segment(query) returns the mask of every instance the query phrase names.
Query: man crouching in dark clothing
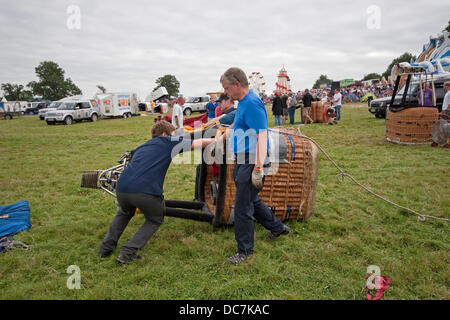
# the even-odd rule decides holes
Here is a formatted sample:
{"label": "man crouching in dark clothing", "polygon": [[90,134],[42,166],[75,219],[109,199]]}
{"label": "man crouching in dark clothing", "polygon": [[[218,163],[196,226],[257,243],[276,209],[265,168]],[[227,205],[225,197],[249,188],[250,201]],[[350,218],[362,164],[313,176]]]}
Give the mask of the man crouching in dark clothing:
{"label": "man crouching in dark clothing", "polygon": [[204,147],[213,142],[215,139],[200,139],[192,141],[178,136],[173,136],[175,129],[173,125],[166,121],[158,121],[151,130],[152,139],[136,149],[130,162],[121,174],[118,181],[116,189],[118,204],[118,211],[111,223],[108,231],[99,248],[99,255],[102,259],[112,254],[116,247],[119,239],[138,207],[145,217],[145,222],[132,238],[122,247],[117,261],[121,263],[127,263],[140,258],[137,254],[138,249],[142,249],[163,222],[165,213],[165,205],[163,193],[163,185],[166,174],[173,157],[182,152]]}

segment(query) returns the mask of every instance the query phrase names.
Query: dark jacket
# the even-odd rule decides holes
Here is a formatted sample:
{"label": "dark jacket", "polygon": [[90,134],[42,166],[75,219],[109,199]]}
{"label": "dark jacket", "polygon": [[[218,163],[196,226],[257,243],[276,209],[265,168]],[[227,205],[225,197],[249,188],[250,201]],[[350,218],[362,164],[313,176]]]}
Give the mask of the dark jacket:
{"label": "dark jacket", "polygon": [[283,102],[281,98],[276,96],[273,100],[272,111],[273,115],[282,115],[283,113]]}
{"label": "dark jacket", "polygon": [[304,97],[302,99],[304,107],[311,107],[311,102],[312,104],[313,99],[312,95],[310,93],[306,93],[306,94],[302,96]]}
{"label": "dark jacket", "polygon": [[287,104],[288,96],[284,95],[281,99],[283,103],[283,109],[287,109],[288,108]]}

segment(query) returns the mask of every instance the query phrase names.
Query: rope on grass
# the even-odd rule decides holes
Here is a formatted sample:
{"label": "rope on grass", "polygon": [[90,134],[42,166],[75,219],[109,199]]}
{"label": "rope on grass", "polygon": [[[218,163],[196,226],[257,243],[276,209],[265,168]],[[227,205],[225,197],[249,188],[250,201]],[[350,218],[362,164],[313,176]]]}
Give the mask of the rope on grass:
{"label": "rope on grass", "polygon": [[291,134],[293,135],[307,139],[314,143],[322,152],[327,158],[337,169],[340,173],[336,177],[339,183],[343,183],[346,176],[347,177],[352,180],[355,184],[359,186],[366,191],[376,197],[396,207],[404,210],[414,214],[418,216],[418,222],[424,222],[427,218],[445,221],[449,222],[450,219],[441,217],[437,217],[420,213],[416,211],[400,205],[391,201],[388,199],[374,192],[360,183],[351,175],[343,171],[339,166],[327,153],[318,142],[311,138],[304,135],[300,132],[299,126],[296,134]]}

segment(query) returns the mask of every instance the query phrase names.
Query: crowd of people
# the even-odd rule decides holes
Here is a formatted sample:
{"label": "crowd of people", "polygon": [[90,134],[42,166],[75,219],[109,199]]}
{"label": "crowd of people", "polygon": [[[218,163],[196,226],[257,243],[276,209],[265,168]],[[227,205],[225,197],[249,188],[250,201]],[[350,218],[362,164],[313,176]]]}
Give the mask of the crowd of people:
{"label": "crowd of people", "polygon": [[[261,98],[267,104],[272,104],[272,113],[275,118],[275,126],[280,126],[287,123],[288,118],[289,116],[289,124],[295,124],[302,123],[302,118],[305,118],[305,124],[313,123],[312,114],[312,103],[318,101],[322,102],[323,105],[329,105],[333,107],[335,112],[335,117],[333,122],[329,124],[335,124],[340,120],[341,116],[340,110],[342,105],[343,95],[339,89],[334,90],[334,92],[324,90],[320,91],[306,89],[302,92],[300,91],[295,94],[292,91],[286,94],[282,94],[280,90],[276,90],[273,96],[269,99]],[[299,122],[295,122],[296,109],[301,109],[301,118]]]}
{"label": "crowd of people", "polygon": [[[342,103],[358,102],[367,94],[369,93],[374,95],[378,98],[387,96],[391,96],[393,91],[393,87],[389,84],[384,84],[379,82],[368,85],[351,85],[347,87],[340,88],[339,91],[342,96]],[[329,96],[335,94],[329,89],[308,89],[303,91],[291,92],[295,97],[297,101],[301,100],[303,96],[307,91],[313,96],[317,98],[322,99],[324,95]],[[272,102],[276,95],[275,93],[271,95],[263,95],[262,99],[266,104]]]}

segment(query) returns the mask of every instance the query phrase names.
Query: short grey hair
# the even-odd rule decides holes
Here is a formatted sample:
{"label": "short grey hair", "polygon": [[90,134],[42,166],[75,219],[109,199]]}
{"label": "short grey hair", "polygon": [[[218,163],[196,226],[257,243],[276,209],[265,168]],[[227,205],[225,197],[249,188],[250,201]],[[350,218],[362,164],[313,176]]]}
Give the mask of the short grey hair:
{"label": "short grey hair", "polygon": [[232,84],[236,84],[234,83],[239,82],[244,88],[248,88],[249,86],[247,75],[245,73],[242,69],[235,67],[231,67],[233,68],[229,68],[221,77],[220,80],[221,84],[223,81],[227,81],[227,83]]}

